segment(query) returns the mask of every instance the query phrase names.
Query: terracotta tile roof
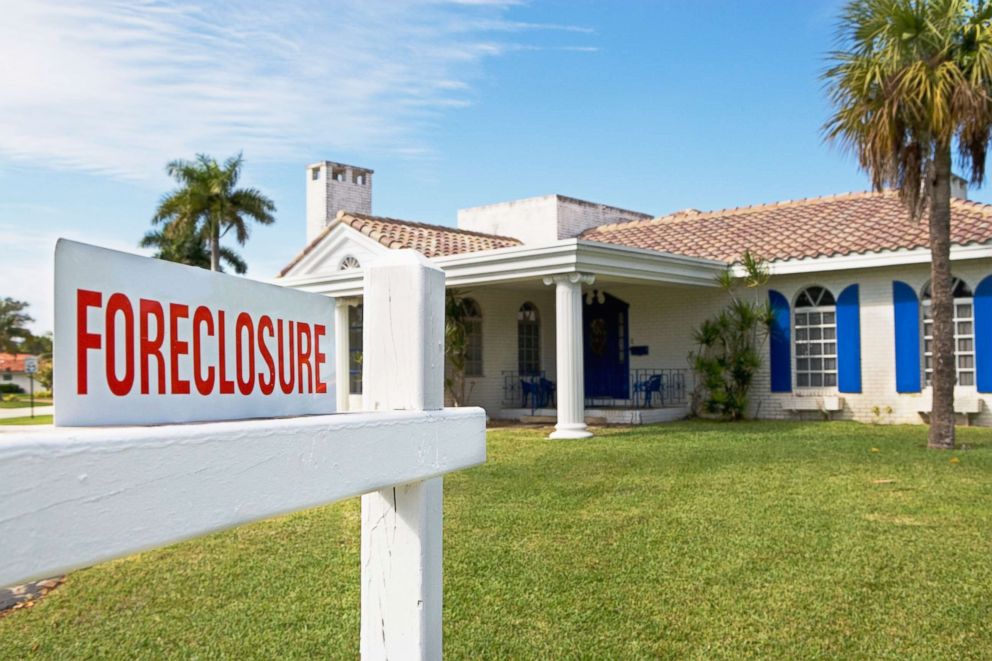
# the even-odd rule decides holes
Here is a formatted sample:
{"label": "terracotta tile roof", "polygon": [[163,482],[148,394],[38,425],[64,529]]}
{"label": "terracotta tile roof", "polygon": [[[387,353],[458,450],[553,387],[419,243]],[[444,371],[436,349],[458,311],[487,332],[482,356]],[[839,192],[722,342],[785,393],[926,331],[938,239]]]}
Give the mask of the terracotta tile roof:
{"label": "terracotta tile roof", "polygon": [[22,354],[0,353],[0,372],[5,372],[9,369],[13,373],[24,372],[24,360],[32,356],[29,354]]}
{"label": "terracotta tile roof", "polygon": [[475,232],[444,226],[348,212],[338,214],[337,218],[282,270],[280,275],[284,276],[309,253],[339,224],[345,224],[377,241],[384,246],[395,249],[406,248],[417,250],[429,258],[448,255],[482,251],[521,245],[521,241],[514,238]]}
{"label": "terracotta tile roof", "polygon": [[[768,261],[844,255],[928,247],[927,219],[912,223],[894,191],[852,193],[773,204],[706,212],[690,209],[651,220],[620,223],[593,228],[580,235],[582,239],[731,262],[737,261],[745,249]],[[992,206],[955,199],[952,203],[952,242],[958,245],[992,243]]]}

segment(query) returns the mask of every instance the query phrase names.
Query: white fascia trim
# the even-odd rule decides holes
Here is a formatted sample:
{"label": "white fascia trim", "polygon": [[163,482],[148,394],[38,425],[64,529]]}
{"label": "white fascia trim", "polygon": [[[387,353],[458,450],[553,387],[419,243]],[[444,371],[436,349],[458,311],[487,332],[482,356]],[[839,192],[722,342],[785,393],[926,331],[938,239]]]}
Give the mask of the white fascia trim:
{"label": "white fascia trim", "polygon": [[716,276],[726,268],[726,263],[719,261],[685,256],[644,249],[580,240],[578,244],[579,261],[577,270],[600,275],[651,282],[683,284],[711,287],[716,286]]}
{"label": "white fascia trim", "polygon": [[[656,252],[649,250],[571,239],[566,239],[539,246],[520,246],[434,258],[430,261],[444,270],[450,287],[539,279],[546,276],[579,272],[645,282],[715,286],[714,276],[726,266],[721,262]],[[362,294],[362,276],[360,271],[328,273],[317,275],[288,276],[274,281],[279,284],[334,296],[354,296]]]}
{"label": "white fascia trim", "polygon": [[[839,256],[777,261],[768,264],[771,275],[784,275],[832,271],[921,264],[930,262],[930,250],[926,248],[918,248]],[[951,246],[951,261],[959,261],[992,257],[992,244],[977,245]],[[733,268],[735,275],[744,275],[743,268],[738,265]]]}

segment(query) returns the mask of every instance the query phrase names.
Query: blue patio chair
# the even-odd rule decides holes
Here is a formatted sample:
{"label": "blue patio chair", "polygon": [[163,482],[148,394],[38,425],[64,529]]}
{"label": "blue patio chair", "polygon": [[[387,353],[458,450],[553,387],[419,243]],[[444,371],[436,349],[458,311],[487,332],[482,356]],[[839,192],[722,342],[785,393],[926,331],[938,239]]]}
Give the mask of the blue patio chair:
{"label": "blue patio chair", "polygon": [[659,398],[661,398],[662,374],[654,374],[645,379],[634,384],[634,389],[635,393],[642,397],[646,408],[651,406],[653,397],[653,393],[658,393]]}
{"label": "blue patio chair", "polygon": [[555,403],[555,399],[556,387],[555,383],[543,377],[539,380],[539,390],[541,403],[540,407],[545,408]]}
{"label": "blue patio chair", "polygon": [[526,409],[528,405],[528,398],[532,403],[534,408],[540,408],[539,383],[532,380],[520,379],[522,402],[521,406]]}

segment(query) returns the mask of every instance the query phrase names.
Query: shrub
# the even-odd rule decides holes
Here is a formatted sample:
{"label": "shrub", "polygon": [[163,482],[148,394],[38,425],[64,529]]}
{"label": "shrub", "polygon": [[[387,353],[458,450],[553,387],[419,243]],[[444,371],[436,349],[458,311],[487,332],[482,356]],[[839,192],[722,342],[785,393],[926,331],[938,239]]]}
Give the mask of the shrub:
{"label": "shrub", "polygon": [[4,383],[0,385],[0,394],[23,394],[25,393],[24,389],[20,386],[16,384],[10,383]]}
{"label": "shrub", "polygon": [[741,285],[753,289],[767,283],[768,273],[764,264],[746,251],[741,260],[746,275],[737,279],[729,269],[717,277],[718,284],[727,292],[731,303],[713,318],[704,320],[692,333],[699,348],[688,356],[693,369],[699,377],[693,405],[697,414],[704,412],[733,420],[743,419],[747,409],[748,395],[754,376],[761,365],[760,347],[767,338],[772,320],[772,311],[768,303],[759,303],[739,296],[737,290]]}

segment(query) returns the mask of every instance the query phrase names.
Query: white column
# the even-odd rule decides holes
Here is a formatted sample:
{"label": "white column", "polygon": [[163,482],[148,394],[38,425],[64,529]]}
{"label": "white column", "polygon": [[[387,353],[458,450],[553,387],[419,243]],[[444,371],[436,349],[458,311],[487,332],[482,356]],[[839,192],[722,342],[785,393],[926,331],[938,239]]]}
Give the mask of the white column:
{"label": "white column", "polygon": [[336,298],[335,323],[337,332],[335,339],[337,359],[335,363],[336,403],[336,412],[345,412],[349,410],[350,381],[349,369],[350,365],[349,342],[349,332],[350,328],[349,311],[350,306],[355,304],[355,299],[347,298]]}
{"label": "white column", "polygon": [[557,422],[554,432],[549,435],[553,439],[576,439],[592,437],[584,421],[583,314],[581,284],[593,284],[594,275],[575,273],[543,278],[546,285],[554,284],[556,288],[556,361],[557,387]]}
{"label": "white column", "polygon": [[[362,496],[361,569],[361,658],[366,659],[442,659],[442,478],[438,477],[370,493]],[[363,408],[367,411],[410,410],[440,410],[443,406],[443,374],[445,274],[413,250],[396,250],[371,264],[365,271],[363,354]]]}

